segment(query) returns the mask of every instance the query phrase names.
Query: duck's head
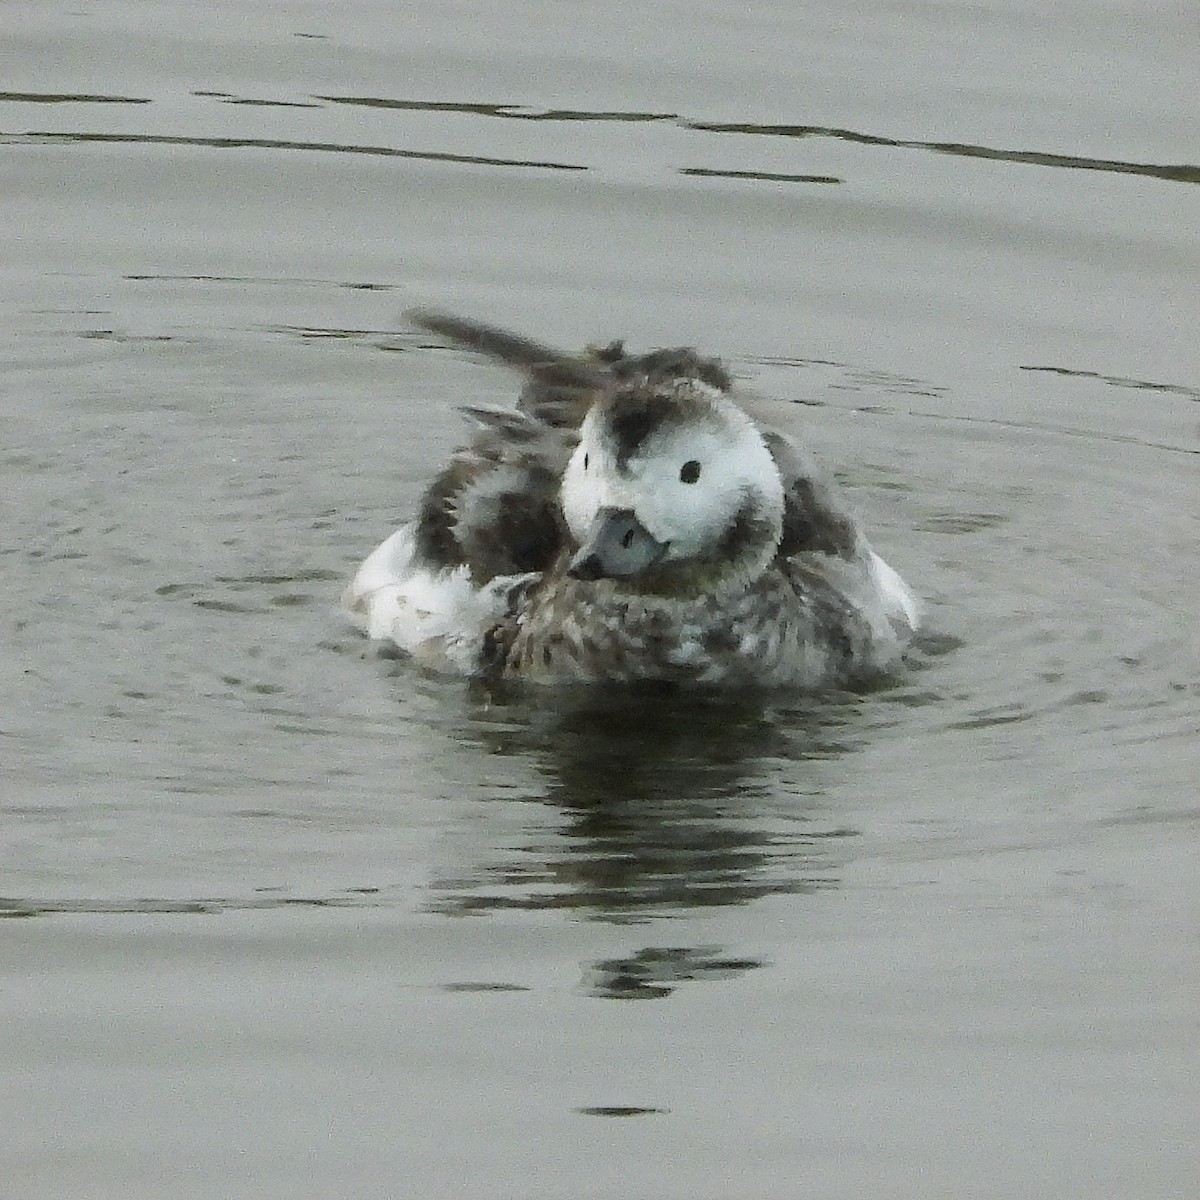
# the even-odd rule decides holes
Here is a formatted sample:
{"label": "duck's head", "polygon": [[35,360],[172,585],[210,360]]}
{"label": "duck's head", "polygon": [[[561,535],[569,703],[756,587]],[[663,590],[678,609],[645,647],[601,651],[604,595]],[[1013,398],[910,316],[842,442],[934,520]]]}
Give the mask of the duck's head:
{"label": "duck's head", "polygon": [[783,487],[778,469],[761,433],[748,416],[719,389],[686,377],[652,385],[645,381],[621,387],[595,403],[582,423],[579,441],[562,479],[562,508],[577,549],[569,564],[569,574],[582,580],[613,579],[632,592],[692,597],[745,586],[771,562],[780,541],[784,508]]}

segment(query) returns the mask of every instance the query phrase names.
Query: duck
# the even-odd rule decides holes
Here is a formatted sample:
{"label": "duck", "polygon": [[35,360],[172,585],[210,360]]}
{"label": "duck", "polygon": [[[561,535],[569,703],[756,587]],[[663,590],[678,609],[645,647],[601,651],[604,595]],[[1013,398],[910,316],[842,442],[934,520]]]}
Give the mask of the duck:
{"label": "duck", "polygon": [[362,633],[430,669],[476,678],[541,684],[650,682],[700,687],[817,689],[852,687],[896,670],[919,625],[919,603],[901,576],[874,551],[835,482],[792,436],[751,413],[722,362],[685,347],[630,354],[621,340],[569,354],[485,323],[430,309],[405,314],[416,328],[517,370],[524,382],[515,407],[466,406],[475,432],[425,488],[414,513],[366,557],[343,594],[343,609]]}

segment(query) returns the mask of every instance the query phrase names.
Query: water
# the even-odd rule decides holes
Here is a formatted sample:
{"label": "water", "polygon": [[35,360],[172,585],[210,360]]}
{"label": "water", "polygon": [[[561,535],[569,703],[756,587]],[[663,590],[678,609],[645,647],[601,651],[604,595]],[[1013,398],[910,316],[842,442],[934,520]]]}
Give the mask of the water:
{"label": "water", "polygon": [[[1200,639],[1195,622],[1200,376],[1196,345],[1196,15],[1189,10],[994,3],[975,5],[430,5],[7,5],[0,21],[0,252],[4,685],[0,711],[3,913],[0,1192],[22,1197],[1028,1197],[1187,1197],[1196,1193],[1195,923]],[[492,695],[370,656],[334,612],[342,582],[400,517],[461,432],[455,404],[510,398],[505,374],[405,330],[398,314],[415,303],[447,307],[568,346],[625,335],[633,346],[690,343],[723,355],[842,475],[878,546],[927,600],[928,629],[905,679],[872,695],[727,701],[576,694],[555,703]]]}

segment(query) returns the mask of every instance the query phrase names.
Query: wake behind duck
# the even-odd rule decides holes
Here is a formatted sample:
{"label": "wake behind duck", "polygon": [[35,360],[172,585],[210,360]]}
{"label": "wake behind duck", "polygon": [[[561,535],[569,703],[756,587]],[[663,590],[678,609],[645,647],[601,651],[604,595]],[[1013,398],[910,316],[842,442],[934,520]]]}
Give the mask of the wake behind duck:
{"label": "wake behind duck", "polygon": [[342,598],[348,613],[368,637],[391,642],[423,664],[468,675],[544,682],[657,680],[701,685],[815,688],[855,684],[895,667],[918,624],[916,600],[900,576],[874,552],[834,486],[789,438],[754,421],[733,396],[732,381],[720,363],[683,348],[629,356],[619,342],[572,357],[495,328],[439,313],[410,313],[416,325],[519,369],[527,379],[515,410],[466,408],[479,427],[470,445],[456,452],[424,494],[417,515],[368,555]]}

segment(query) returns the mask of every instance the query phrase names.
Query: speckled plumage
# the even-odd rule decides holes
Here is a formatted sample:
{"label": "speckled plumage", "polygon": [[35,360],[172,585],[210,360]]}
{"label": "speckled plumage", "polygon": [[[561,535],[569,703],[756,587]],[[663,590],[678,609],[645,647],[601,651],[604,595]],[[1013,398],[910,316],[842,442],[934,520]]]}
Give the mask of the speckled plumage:
{"label": "speckled plumage", "polygon": [[428,487],[415,518],[369,555],[345,595],[347,610],[370,636],[391,641],[425,663],[473,675],[540,682],[661,680],[699,685],[816,687],[852,683],[893,667],[916,627],[916,603],[900,577],[873,552],[832,484],[785,434],[757,426],[733,400],[731,378],[719,363],[683,348],[630,356],[619,342],[572,357],[488,326],[441,314],[417,313],[415,322],[464,346],[490,354],[523,372],[526,382],[516,410],[469,410],[480,430]]}
{"label": "speckled plumage", "polygon": [[543,681],[603,679],[614,683],[650,679],[703,685],[811,687],[853,679],[869,651],[870,625],[832,589],[819,580],[773,570],[758,577],[748,588],[730,597],[701,597],[683,601],[631,594],[609,581],[585,582],[548,576],[523,588],[511,615],[495,624],[483,666],[485,673]]}

